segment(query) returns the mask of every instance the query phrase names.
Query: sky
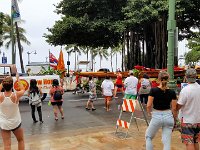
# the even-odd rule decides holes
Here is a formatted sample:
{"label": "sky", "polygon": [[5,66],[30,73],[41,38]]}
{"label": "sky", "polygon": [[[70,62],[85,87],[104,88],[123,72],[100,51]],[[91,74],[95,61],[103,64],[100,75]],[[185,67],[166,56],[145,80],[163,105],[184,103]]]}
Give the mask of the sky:
{"label": "sky", "polygon": [[[45,28],[49,27],[53,27],[55,21],[60,19],[60,16],[55,13],[54,14],[55,6],[52,5],[60,2],[60,0],[20,0],[20,2],[18,3],[21,15],[22,20],[26,20],[24,21],[26,22],[19,25],[25,29],[27,33],[26,34],[27,39],[31,42],[30,46],[25,45],[27,44],[22,43],[24,49],[23,56],[24,65],[25,67],[28,63],[28,56],[27,52],[32,52],[30,55],[30,62],[46,62],[46,59],[48,56],[49,49],[58,59],[61,47],[55,47],[50,45],[46,42],[44,37],[42,37],[44,33],[48,33],[47,29]],[[0,11],[4,13],[6,13],[10,15],[11,0],[0,0]],[[186,41],[182,41],[184,42],[179,43],[179,52],[178,56],[183,55],[187,50],[186,46],[185,48]],[[1,52],[5,52],[6,55],[8,59],[8,63],[11,63],[11,47],[10,49],[6,49],[3,47],[1,47]],[[115,63],[116,61],[114,56],[113,60],[113,67],[115,71],[117,69],[115,68],[120,68],[121,64],[121,59],[119,55],[118,54],[117,60],[118,58],[117,65]],[[104,59],[102,64],[102,68],[107,68],[111,69],[110,60],[111,59],[107,60]],[[74,69],[74,54],[71,54],[70,58],[71,66],[70,64],[70,69]],[[16,64],[19,72],[21,71],[20,67],[19,56],[17,53]],[[64,49],[63,52],[65,60],[65,65],[67,69],[67,53]],[[96,70],[100,68],[99,63],[100,62],[99,58],[96,58],[96,64],[95,66]],[[79,60],[86,60],[86,57],[83,53],[80,57],[79,55]],[[35,56],[34,52],[36,50],[37,54]]]}

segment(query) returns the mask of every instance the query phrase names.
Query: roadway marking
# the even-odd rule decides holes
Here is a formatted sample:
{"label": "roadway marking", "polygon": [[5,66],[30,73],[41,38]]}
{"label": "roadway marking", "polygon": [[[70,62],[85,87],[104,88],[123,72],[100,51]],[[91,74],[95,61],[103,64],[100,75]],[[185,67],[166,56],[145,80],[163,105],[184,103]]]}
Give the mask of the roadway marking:
{"label": "roadway marking", "polygon": [[[73,102],[86,101],[88,101],[88,99],[77,99],[79,100],[75,99],[77,100],[68,100],[66,101]],[[101,100],[105,98],[97,98],[97,100]]]}

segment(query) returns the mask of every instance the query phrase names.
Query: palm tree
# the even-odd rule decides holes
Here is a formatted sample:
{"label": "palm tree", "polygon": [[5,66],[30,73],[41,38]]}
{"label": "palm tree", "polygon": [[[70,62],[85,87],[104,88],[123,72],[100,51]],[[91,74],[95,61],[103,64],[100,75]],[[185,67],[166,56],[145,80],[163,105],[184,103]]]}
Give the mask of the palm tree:
{"label": "palm tree", "polygon": [[98,55],[100,58],[100,69],[101,67],[101,63],[103,58],[105,58],[107,61],[108,57],[109,53],[108,55],[108,50],[103,48],[104,47],[98,47],[98,49],[97,47],[94,51],[96,57]]}
{"label": "palm tree", "polygon": [[117,54],[120,53],[122,53],[122,45],[118,45],[118,46],[113,48],[112,51],[112,55],[114,56],[115,54],[116,67],[116,71],[118,67],[117,66],[117,56],[118,58]]}
{"label": "palm tree", "polygon": [[78,46],[75,44],[70,44],[66,46],[65,49],[69,54],[70,56],[71,53],[75,53],[75,69],[74,69],[76,72],[77,68],[76,69],[77,66],[77,62],[78,56],[76,56],[78,52],[78,55],[81,55],[81,51],[82,49]]}
{"label": "palm tree", "polygon": [[[14,40],[15,54],[16,52],[16,44],[18,44],[19,54],[20,58],[21,70],[23,74],[25,72],[24,69],[22,54],[23,52],[23,47],[21,46],[21,42],[25,43],[25,44],[29,45],[31,44],[27,39],[24,34],[26,33],[25,29],[24,29],[20,27],[18,27],[18,24],[15,24],[14,29],[13,40],[14,38],[13,42]],[[5,22],[3,28],[3,40],[6,41],[5,46],[8,49],[12,44],[12,36],[11,31],[12,33],[11,21],[11,17],[9,15],[5,15]]]}

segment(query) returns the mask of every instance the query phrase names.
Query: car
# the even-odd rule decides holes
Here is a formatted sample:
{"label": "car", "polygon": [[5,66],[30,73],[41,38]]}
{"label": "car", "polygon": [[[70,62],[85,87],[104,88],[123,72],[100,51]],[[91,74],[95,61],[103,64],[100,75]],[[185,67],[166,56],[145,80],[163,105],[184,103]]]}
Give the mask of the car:
{"label": "car", "polygon": [[109,72],[111,71],[107,68],[102,68],[97,71],[98,72]]}

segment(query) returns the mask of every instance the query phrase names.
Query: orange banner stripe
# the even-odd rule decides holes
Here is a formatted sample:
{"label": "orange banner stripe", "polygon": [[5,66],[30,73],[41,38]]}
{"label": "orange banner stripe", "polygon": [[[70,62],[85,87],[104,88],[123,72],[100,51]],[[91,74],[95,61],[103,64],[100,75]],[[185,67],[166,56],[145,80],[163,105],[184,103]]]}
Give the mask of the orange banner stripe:
{"label": "orange banner stripe", "polygon": [[124,100],[124,104],[126,109],[125,111],[129,111],[128,110],[127,100]]}
{"label": "orange banner stripe", "polygon": [[133,100],[129,100],[129,101],[131,108],[131,112],[134,112],[135,111],[134,107]]}

